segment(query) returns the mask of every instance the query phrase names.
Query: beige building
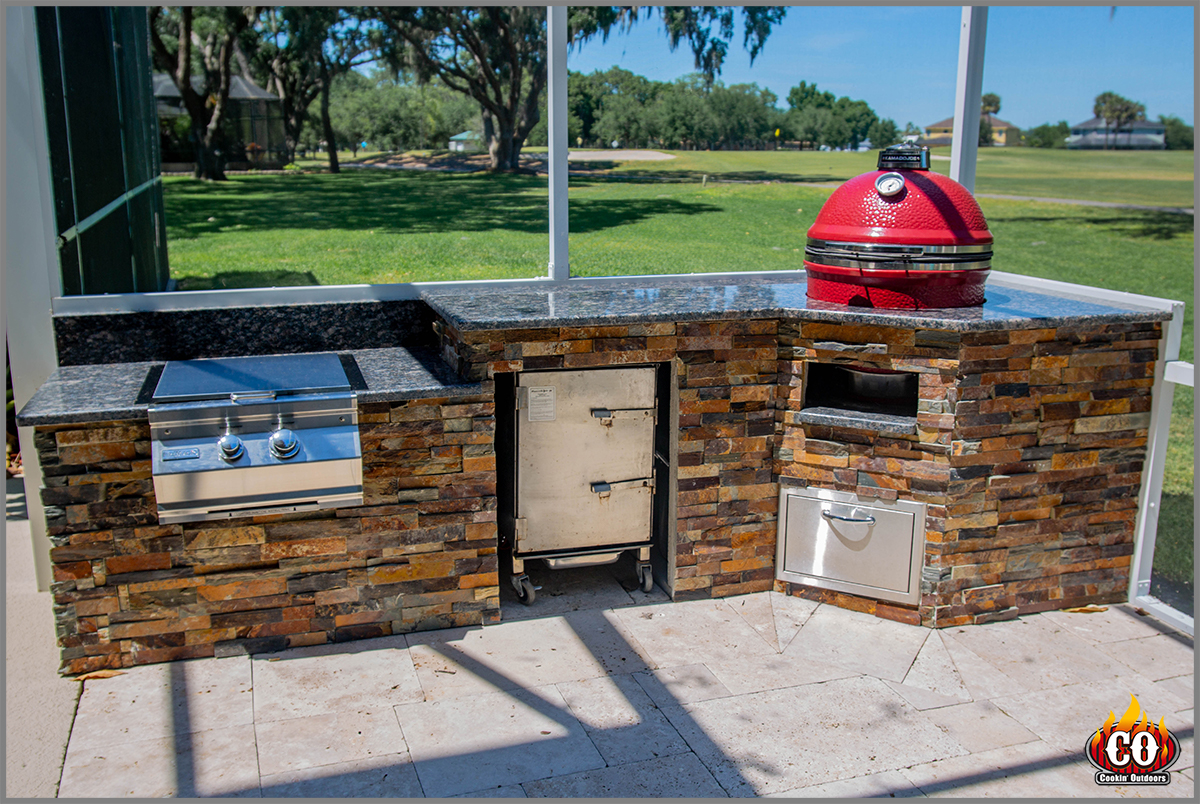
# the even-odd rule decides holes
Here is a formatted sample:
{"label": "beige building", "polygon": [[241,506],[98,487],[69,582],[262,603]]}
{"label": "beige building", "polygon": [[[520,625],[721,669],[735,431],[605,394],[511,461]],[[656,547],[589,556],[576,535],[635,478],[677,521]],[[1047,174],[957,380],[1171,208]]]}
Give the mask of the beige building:
{"label": "beige building", "polygon": [[[993,144],[997,146],[1003,146],[1016,143],[1019,133],[1019,128],[990,114],[984,116],[990,123],[992,127]],[[954,118],[952,117],[926,127],[926,140],[944,140],[947,145],[952,139],[954,123]]]}

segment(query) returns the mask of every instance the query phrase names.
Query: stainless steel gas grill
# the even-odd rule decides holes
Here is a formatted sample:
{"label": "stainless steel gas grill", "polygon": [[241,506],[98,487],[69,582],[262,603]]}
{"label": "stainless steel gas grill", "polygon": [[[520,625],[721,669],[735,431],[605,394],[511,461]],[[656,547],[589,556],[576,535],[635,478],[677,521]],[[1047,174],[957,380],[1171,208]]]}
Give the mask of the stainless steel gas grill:
{"label": "stainless steel gas grill", "polygon": [[160,523],[173,523],[362,505],[362,469],[355,394],[336,353],[274,356],[203,359],[167,363],[154,391],[150,412],[153,479]]}

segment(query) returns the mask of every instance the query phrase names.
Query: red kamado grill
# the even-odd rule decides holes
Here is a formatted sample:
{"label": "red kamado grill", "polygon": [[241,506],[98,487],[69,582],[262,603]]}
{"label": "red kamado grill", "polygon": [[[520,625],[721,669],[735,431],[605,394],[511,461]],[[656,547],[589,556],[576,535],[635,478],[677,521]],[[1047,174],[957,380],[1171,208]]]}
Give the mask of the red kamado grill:
{"label": "red kamado grill", "polygon": [[970,192],[952,179],[929,170],[929,151],[924,146],[900,145],[881,151],[877,170],[850,179],[829,197],[809,230],[804,263],[808,274],[807,296],[812,299],[853,306],[898,309],[947,308],[977,306],[984,303],[984,286],[990,267],[993,240],[981,210]]}

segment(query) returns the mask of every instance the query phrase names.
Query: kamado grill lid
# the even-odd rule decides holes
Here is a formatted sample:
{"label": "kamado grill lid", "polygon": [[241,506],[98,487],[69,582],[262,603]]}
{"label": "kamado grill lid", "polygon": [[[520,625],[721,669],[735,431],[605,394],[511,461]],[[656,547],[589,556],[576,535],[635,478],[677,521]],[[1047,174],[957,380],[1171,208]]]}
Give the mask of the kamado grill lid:
{"label": "kamado grill lid", "polygon": [[880,153],[877,170],[852,178],[832,193],[806,235],[805,266],[809,276],[808,297],[853,306],[909,309],[973,306],[983,303],[983,284],[991,266],[993,240],[984,217],[970,191],[951,179],[929,170],[929,148],[907,144],[888,148]]}
{"label": "kamado grill lid", "polygon": [[272,393],[278,396],[350,391],[351,387],[339,357],[332,352],[303,354],[203,359],[167,362],[154,392],[153,403],[163,403],[229,399],[232,394]]}

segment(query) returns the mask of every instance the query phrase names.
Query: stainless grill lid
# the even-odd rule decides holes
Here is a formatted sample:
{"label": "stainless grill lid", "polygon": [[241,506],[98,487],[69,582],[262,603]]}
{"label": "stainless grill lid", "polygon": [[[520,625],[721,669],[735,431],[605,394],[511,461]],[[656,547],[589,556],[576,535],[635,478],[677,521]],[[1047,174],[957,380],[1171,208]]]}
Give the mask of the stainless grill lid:
{"label": "stainless grill lid", "polygon": [[331,353],[219,358],[167,362],[153,395],[153,403],[163,403],[208,400],[228,400],[233,394],[260,393],[279,396],[288,395],[350,391],[351,387],[338,355]]}

